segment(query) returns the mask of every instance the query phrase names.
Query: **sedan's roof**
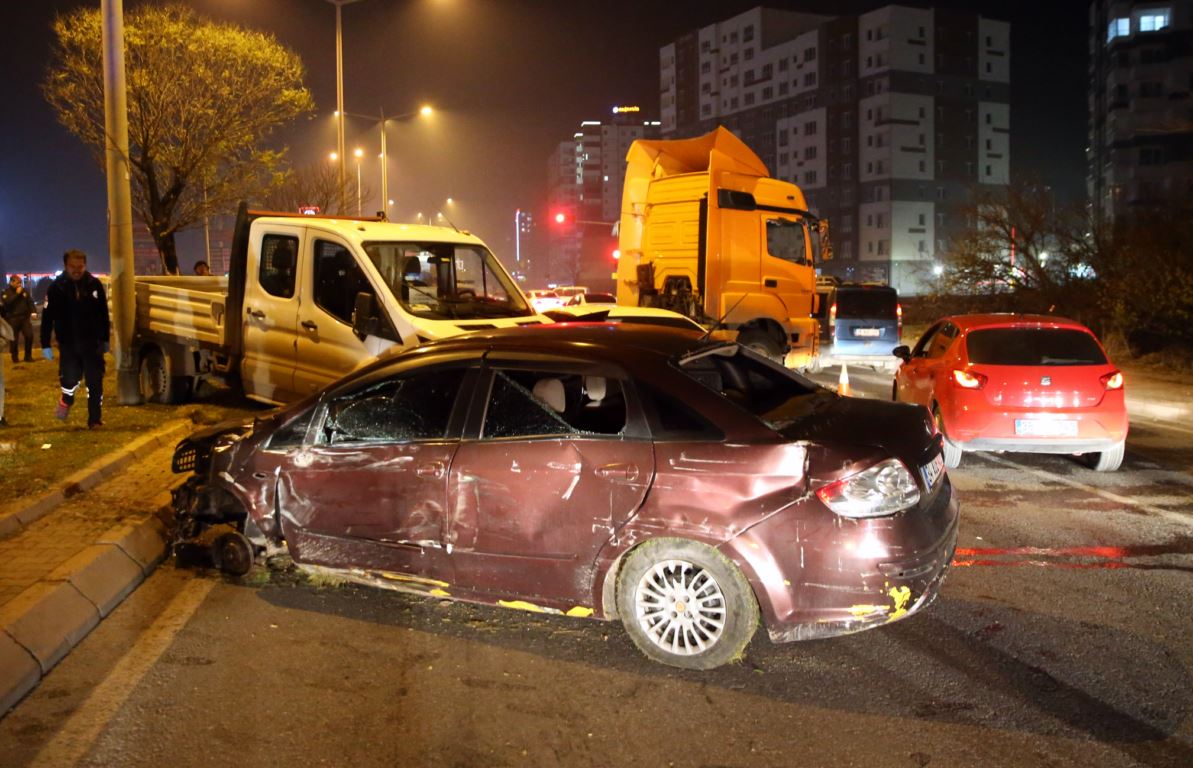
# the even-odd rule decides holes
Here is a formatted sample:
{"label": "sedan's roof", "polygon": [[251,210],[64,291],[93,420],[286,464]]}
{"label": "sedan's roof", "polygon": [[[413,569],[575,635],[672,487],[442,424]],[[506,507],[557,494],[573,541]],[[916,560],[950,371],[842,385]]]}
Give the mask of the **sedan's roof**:
{"label": "sedan's roof", "polygon": [[580,322],[534,325],[501,329],[486,329],[427,343],[413,350],[393,348],[380,356],[378,361],[391,361],[408,354],[433,355],[439,352],[463,352],[493,349],[513,350],[643,365],[656,364],[679,356],[695,348],[724,345],[723,341],[711,340],[697,332],[679,328],[615,323],[593,323]]}

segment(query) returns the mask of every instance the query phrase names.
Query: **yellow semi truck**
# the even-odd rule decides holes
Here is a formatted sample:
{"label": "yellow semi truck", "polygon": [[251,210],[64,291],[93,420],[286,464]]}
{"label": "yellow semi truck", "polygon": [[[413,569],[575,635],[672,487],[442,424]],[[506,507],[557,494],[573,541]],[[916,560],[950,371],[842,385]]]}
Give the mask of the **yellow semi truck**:
{"label": "yellow semi truck", "polygon": [[806,368],[817,356],[818,323],[815,317],[815,264],[820,258],[825,224],[808,211],[804,195],[796,185],[773,178],[757,155],[727,129],[720,127],[707,135],[686,140],[635,140],[628,153],[619,230],[618,304],[675,310],[717,331],[736,332],[737,341],[793,368]]}

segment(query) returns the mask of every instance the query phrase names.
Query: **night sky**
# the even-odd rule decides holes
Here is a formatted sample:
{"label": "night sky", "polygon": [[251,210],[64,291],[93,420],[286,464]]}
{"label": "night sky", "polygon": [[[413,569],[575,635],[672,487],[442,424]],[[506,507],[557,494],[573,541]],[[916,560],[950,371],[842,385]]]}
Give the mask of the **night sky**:
{"label": "night sky", "polygon": [[[544,222],[548,157],[559,141],[569,138],[582,119],[604,120],[614,105],[637,104],[650,119],[658,116],[658,48],[680,35],[754,7],[759,2],[658,0],[583,2],[575,0],[362,0],[343,7],[346,112],[398,114],[428,101],[438,109],[434,122],[404,121],[389,129],[390,189],[396,220],[411,220],[415,211],[438,211],[449,195],[455,199],[454,223],[480,234],[504,261],[512,254],[514,209],[531,210]],[[30,0],[5,3],[0,49],[4,109],[0,137],[0,267],[10,271],[50,271],[60,268],[62,251],[75,246],[89,252],[93,271],[108,269],[104,179],[89,150],[58,124],[40,91],[47,67],[53,17],[84,4],[78,0]],[[1087,3],[1082,0],[968,2],[905,3],[969,9],[1012,23],[1012,179],[1029,174],[1053,184],[1061,200],[1084,196],[1084,149],[1086,142]],[[188,0],[202,15],[269,32],[303,59],[317,112],[284,130],[278,141],[289,146],[294,166],[322,161],[335,146],[335,8],[324,0]],[[346,124],[346,147],[363,147],[362,181],[374,192],[373,211],[380,190],[376,123],[351,117]],[[838,1],[769,3],[770,7],[826,13],[870,10],[888,3]],[[199,258],[200,238],[180,239],[181,264]],[[125,0],[126,14],[138,2]]]}

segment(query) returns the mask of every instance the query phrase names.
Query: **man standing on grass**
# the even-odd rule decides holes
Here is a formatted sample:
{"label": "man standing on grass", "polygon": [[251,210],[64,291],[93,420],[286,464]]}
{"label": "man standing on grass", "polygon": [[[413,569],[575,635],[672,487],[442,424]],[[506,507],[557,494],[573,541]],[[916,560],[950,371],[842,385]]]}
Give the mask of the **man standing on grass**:
{"label": "man standing on grass", "polygon": [[88,390],[88,429],[102,427],[102,394],[105,365],[103,355],[109,350],[110,321],[106,296],[102,283],[86,270],[86,253],[72,249],[63,254],[65,270],[53,281],[48,289],[41,327],[41,342],[43,357],[52,361],[51,333],[57,336],[60,358],[59,371],[61,395],[56,412],[57,419],[66,420],[81,378]]}

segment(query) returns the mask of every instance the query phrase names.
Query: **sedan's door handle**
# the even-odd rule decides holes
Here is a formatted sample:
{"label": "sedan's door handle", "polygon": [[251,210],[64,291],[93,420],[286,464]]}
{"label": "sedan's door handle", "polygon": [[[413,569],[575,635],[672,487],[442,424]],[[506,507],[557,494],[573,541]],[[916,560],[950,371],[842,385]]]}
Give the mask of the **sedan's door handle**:
{"label": "sedan's door handle", "polygon": [[314,332],[318,330],[318,326],[315,322],[310,320],[306,320],[301,323],[301,326],[305,329],[309,331]]}
{"label": "sedan's door handle", "polygon": [[445,465],[441,462],[433,462],[419,466],[416,470],[416,475],[420,477],[428,477],[438,479],[443,477],[445,470]]}
{"label": "sedan's door handle", "polygon": [[619,464],[615,463],[599,467],[595,470],[595,474],[600,477],[608,479],[617,479],[631,481],[637,480],[640,471],[636,465],[628,464]]}
{"label": "sedan's door handle", "polygon": [[265,313],[261,311],[250,307],[246,310],[248,315],[258,320],[263,320],[265,317]]}

